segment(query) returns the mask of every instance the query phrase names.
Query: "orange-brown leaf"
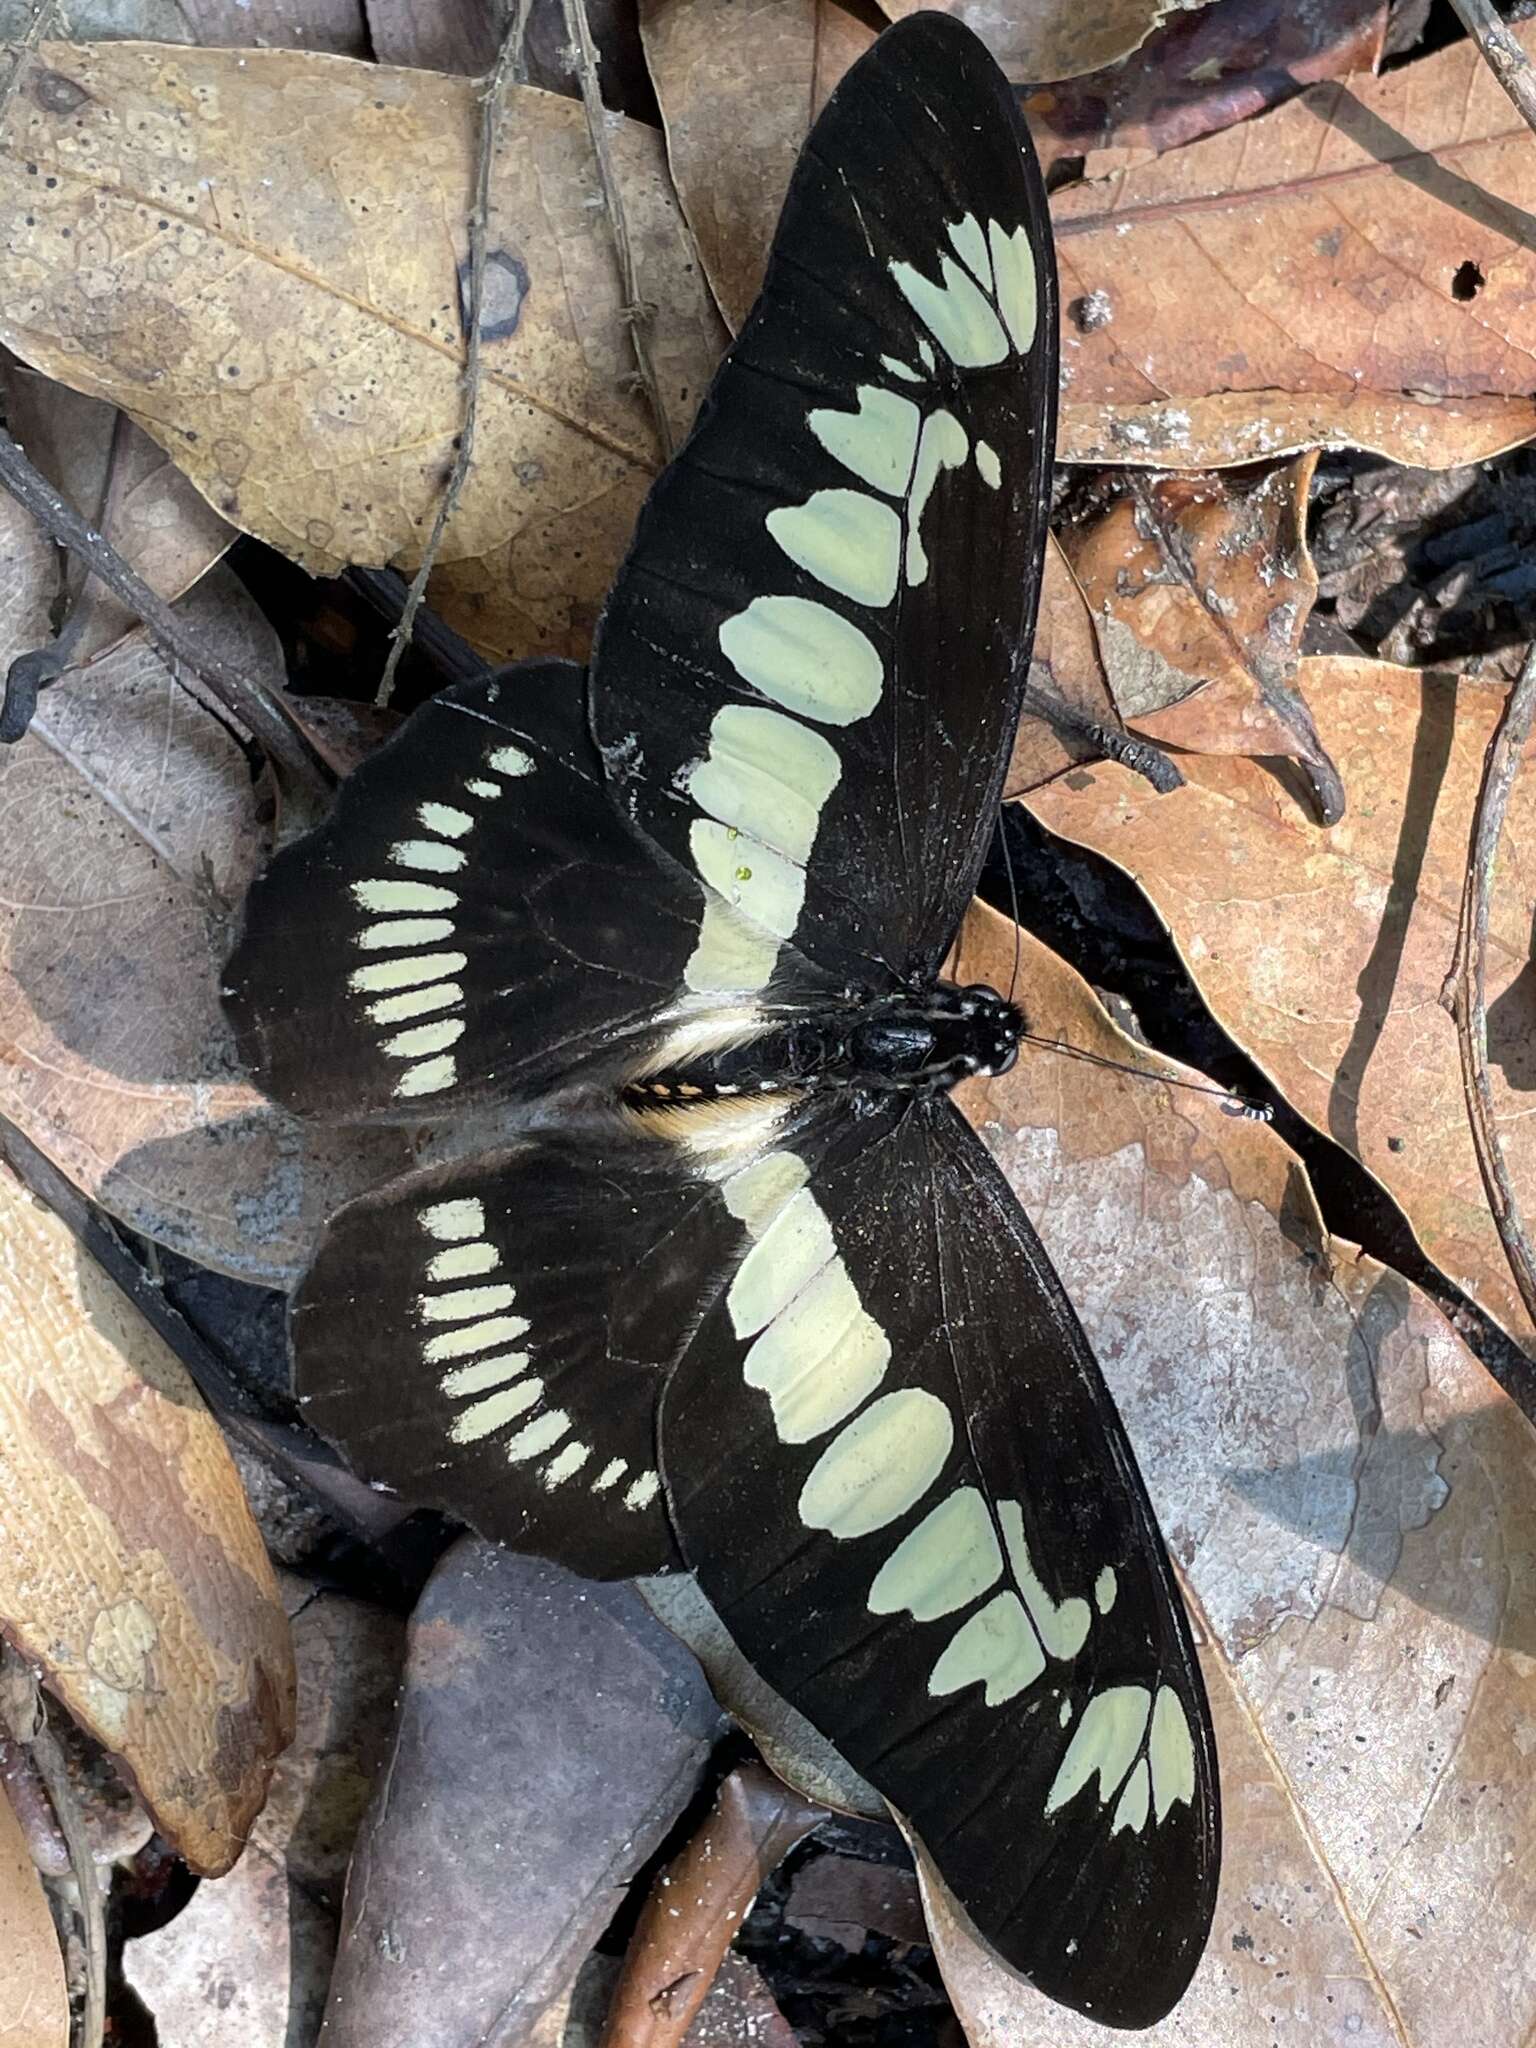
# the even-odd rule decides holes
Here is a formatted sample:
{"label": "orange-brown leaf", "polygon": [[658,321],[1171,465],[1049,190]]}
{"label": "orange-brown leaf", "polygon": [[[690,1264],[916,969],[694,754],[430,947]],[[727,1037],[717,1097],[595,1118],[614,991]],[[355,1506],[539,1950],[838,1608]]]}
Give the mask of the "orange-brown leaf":
{"label": "orange-brown leaf", "polygon": [[0,2048],[70,2048],[70,2010],[63,1961],[49,1906],[22,1831],[7,1800],[0,1791]]}

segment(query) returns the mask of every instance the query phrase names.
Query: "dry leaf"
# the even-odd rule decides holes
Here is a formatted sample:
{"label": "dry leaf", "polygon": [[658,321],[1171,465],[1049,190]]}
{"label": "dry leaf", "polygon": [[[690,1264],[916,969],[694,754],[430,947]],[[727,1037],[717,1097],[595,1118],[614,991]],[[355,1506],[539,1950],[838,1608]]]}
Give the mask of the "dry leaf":
{"label": "dry leaf", "polygon": [[561,2040],[548,2023],[568,1999],[582,1962],[613,1916],[625,1887],[659,1847],[697,1790],[723,1722],[696,1664],[627,1586],[585,1582],[553,1565],[464,1538],[440,1560],[413,1616],[394,1747],[352,1858],[324,2040],[332,2048],[456,2048]]}
{"label": "dry leaf", "polygon": [[69,2002],[61,1952],[48,1903],[21,1829],[5,1797],[0,1792],[0,2048],[69,2048],[71,2035]]}
{"label": "dry leaf", "polygon": [[[1472,43],[1464,41],[1383,77],[1317,87],[1282,108],[1105,181],[1064,189],[1053,204],[1065,321],[1060,454],[1067,461],[1218,467],[1321,443],[1369,448],[1407,464],[1439,467],[1483,458],[1536,434],[1528,308],[1536,290],[1536,155],[1527,129]],[[1536,24],[1517,31],[1535,49]]]}
{"label": "dry leaf", "polygon": [[[206,47],[220,46],[293,48],[361,58],[370,54],[362,0],[176,0],[179,7],[193,27],[196,41]],[[68,14],[72,32],[83,39],[88,32],[79,18],[75,0],[70,0]],[[97,4],[117,5],[119,0],[97,0]],[[159,33],[145,29],[137,32],[146,36]]]}
{"label": "dry leaf", "polygon": [[[1212,757],[1187,761],[1188,787],[1156,801],[1126,772],[1106,765],[1075,773],[1030,800],[1049,829],[1091,847],[1133,875],[1152,900],[1212,1011],[1298,1111],[1357,1156],[1394,1195],[1431,1260],[1523,1342],[1532,1336],[1486,1203],[1468,1131],[1455,1029],[1438,998],[1451,960],[1473,805],[1501,692],[1446,675],[1336,657],[1304,661],[1301,678],[1320,733],[1350,792],[1350,812],[1331,832],[1319,832],[1286,787],[1258,763]],[[1536,1122],[1528,1112],[1536,1077],[1536,977],[1530,961],[1536,899],[1536,778],[1529,767],[1515,785],[1492,897],[1488,965],[1491,1071],[1495,1110],[1517,1186],[1536,1186]]]}
{"label": "dry leaf", "polygon": [[927,1944],[929,1939],[914,1877],[908,1870],[840,1854],[823,1853],[801,1864],[793,1879],[785,1906],[785,1917],[807,1934],[836,1942],[857,1954],[869,1932],[908,1944]]}
{"label": "dry leaf", "polygon": [[1094,728],[1119,726],[1120,718],[1105,670],[1088,601],[1054,533],[1047,535],[1040,604],[1031,654],[1028,690],[1016,735],[1005,787],[1006,798],[1026,794],[1077,762],[1101,757],[1102,749],[1094,740]]}
{"label": "dry leaf", "polygon": [[664,121],[671,174],[721,312],[734,333],[757,295],[778,210],[801,145],[827,97],[846,69],[875,39],[871,30],[832,0],[756,0],[745,10],[733,0],[641,0],[641,31]]}
{"label": "dry leaf", "polygon": [[488,73],[495,63],[498,41],[495,0],[365,0],[368,28],[375,60],[384,65],[402,65],[472,76]]}
{"label": "dry leaf", "polygon": [[[0,294],[0,335],[29,362],[78,389],[119,402],[166,448],[221,514],[320,574],[353,562],[415,566],[462,427],[460,286],[479,99],[471,81],[278,51],[224,52],[124,44],[52,45],[26,69],[7,110],[0,153],[0,229],[9,253]],[[444,541],[434,603],[485,654],[580,646],[620,559],[657,460],[655,431],[633,386],[629,328],[581,108],[525,87],[508,96],[492,186],[476,461]],[[652,130],[614,120],[609,136],[640,268],[658,308],[651,344],[674,432],[687,427],[719,352],[720,332]]]}
{"label": "dry leaf", "polygon": [[1344,809],[1344,792],[1295,684],[1302,634],[1317,594],[1317,578],[1304,538],[1308,497],[1316,451],[1257,476],[1173,475],[1146,481],[1131,473],[1126,491],[1092,524],[1067,533],[1065,551],[1095,618],[1104,665],[1120,716],[1160,745],[1191,751],[1295,758],[1305,765],[1323,823],[1333,823]]}
{"label": "dry leaf", "polygon": [[[1224,1115],[1218,1102],[1026,1046],[1010,1076],[964,1089],[967,1110],[1008,1174],[1069,1286],[1127,1426],[1206,1641],[1226,1800],[1225,1869],[1213,1940],[1184,2004],[1146,2040],[1181,2048],[1424,2043],[1522,2040],[1536,2021],[1536,1975],[1528,1940],[1536,1877],[1525,1850],[1536,1829],[1536,1783],[1528,1769],[1530,1678],[1536,1670],[1536,1436],[1423,1296],[1399,1276],[1323,1234],[1301,1164],[1270,1128]],[[945,1942],[944,1970],[978,2048],[1058,2048],[1117,2039],[986,1970]],[[1179,1072],[1116,1033],[1077,976],[1026,935],[1020,988],[1035,1031],[1142,1067]],[[1007,986],[1014,930],[993,912],[972,913],[957,972]]]}
{"label": "dry leaf", "polygon": [[[267,1105],[238,1074],[217,996],[233,915],[266,848],[246,756],[224,722],[136,636],[86,671],[70,673],[47,691],[23,741],[0,752],[0,796],[7,814],[7,886],[0,910],[0,1108],[80,1187],[135,1229],[236,1276],[281,1285],[301,1268],[322,1217],[341,1200],[409,1162],[403,1138],[306,1129]],[[184,602],[189,622],[229,655],[279,685],[283,673],[275,635],[227,569],[217,569]]]}
{"label": "dry leaf", "polygon": [[8,1169],[0,1169],[0,1326],[6,1333],[0,1388],[0,1611],[7,1635],[42,1668],[46,1682],[74,1717],[122,1763],[159,1829],[195,1869],[216,1874],[231,1867],[265,1795],[273,1760],[292,1735],[294,1675],[291,1642],[271,1569],[221,1434],[173,1353]]}
{"label": "dry leaf", "polygon": [[[34,463],[160,597],[180,598],[227,550],[237,535],[148,436],[111,407],[12,364],[3,381],[7,425]],[[76,564],[70,571],[75,608],[89,611],[70,647],[72,665],[83,666],[122,640],[138,624],[134,615],[97,580],[84,575]],[[43,646],[51,636],[46,631],[30,645]]]}
{"label": "dry leaf", "polygon": [[[785,2018],[757,1967],[736,1951],[727,1951],[707,1997],[684,2038],[683,2048],[797,2048],[798,2036]],[[573,2048],[568,2040],[561,2048]]]}
{"label": "dry leaf", "polygon": [[799,1797],[759,1763],[739,1765],[721,1784],[711,1811],[677,1857],[659,1875],[641,1913],[614,1991],[601,2048],[680,2048],[727,1952],[761,1885],[794,1846],[826,1818],[826,1809]]}
{"label": "dry leaf", "polygon": [[[84,40],[150,38],[174,43],[194,41],[188,25],[187,10],[198,2],[193,0],[147,0],[68,0],[67,11],[71,32]],[[18,41],[33,27],[37,12],[35,0],[0,0],[0,41]]]}
{"label": "dry leaf", "polygon": [[1205,7],[1172,15],[1128,58],[1110,67],[1031,94],[1023,108],[1046,167],[1065,159],[1085,158],[1082,175],[1094,179],[1250,118],[1319,80],[1377,68],[1388,12],[1385,0],[1328,0],[1322,5],[1296,5],[1294,0],[1215,0]]}
{"label": "dry leaf", "polygon": [[[1082,0],[978,0],[943,0],[944,10],[953,13],[981,36],[1009,78],[1017,83],[1033,84],[1072,77],[1108,66],[1136,50],[1158,26],[1176,14],[1201,8],[1208,0],[1097,0],[1090,6]],[[880,0],[885,12],[894,20],[915,11],[923,0]]]}

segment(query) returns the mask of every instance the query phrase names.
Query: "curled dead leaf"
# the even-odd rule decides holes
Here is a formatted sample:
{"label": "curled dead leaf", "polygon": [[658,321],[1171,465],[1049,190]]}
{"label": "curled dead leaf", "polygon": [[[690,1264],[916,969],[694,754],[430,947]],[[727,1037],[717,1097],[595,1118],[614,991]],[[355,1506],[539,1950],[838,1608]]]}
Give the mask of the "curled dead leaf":
{"label": "curled dead leaf", "polygon": [[274,1759],[293,1734],[293,1652],[271,1569],[221,1434],[173,1353],[6,1168],[0,1168],[0,1322],[5,1330],[5,1370],[0,1375],[0,1622],[75,1718],[122,1763],[159,1828],[196,1870],[216,1874],[231,1866],[263,1801]]}
{"label": "curled dead leaf", "polygon": [[[29,362],[78,389],[119,402],[173,457],[220,513],[319,574],[353,563],[416,565],[462,424],[462,279],[478,104],[472,81],[272,50],[239,53],[142,44],[50,45],[25,70],[0,133],[0,226],[10,253],[0,297],[0,334]],[[657,459],[655,430],[637,393],[622,293],[581,108],[529,87],[510,92],[492,177],[476,461],[444,539],[433,602],[485,654],[580,646],[620,558]],[[674,433],[687,426],[719,352],[720,332],[652,130],[615,120],[609,137],[639,264],[658,306],[652,350]]]}
{"label": "curled dead leaf", "polygon": [[[972,27],[985,41],[1011,81],[1030,84],[1073,77],[1114,63],[1138,48],[1156,28],[1172,15],[1208,4],[1208,0],[1101,0],[1089,7],[1076,0],[978,0],[941,0],[942,6]],[[892,20],[916,10],[921,0],[880,0]]]}
{"label": "curled dead leaf", "polygon": [[[1437,467],[1481,459],[1536,434],[1526,310],[1536,286],[1536,158],[1527,129],[1470,41],[1388,74],[1315,87],[1285,107],[1095,184],[1065,188],[1053,202],[1063,306],[1064,383],[1059,445],[1063,460],[1200,468],[1245,462],[1318,444],[1363,446],[1408,464]],[[1517,31],[1535,49],[1536,25]],[[1089,302],[1104,314],[1085,321]]]}
{"label": "curled dead leaf", "polygon": [[1094,618],[1111,692],[1121,717],[1159,744],[1189,751],[1297,758],[1308,773],[1321,822],[1332,824],[1344,812],[1344,789],[1295,684],[1302,634],[1316,597],[1317,577],[1304,538],[1308,498],[1316,451],[1256,475],[1168,475],[1146,480],[1132,471],[1125,490],[1094,523],[1068,531],[1065,550]]}
{"label": "curled dead leaf", "polygon": [[[1186,788],[1152,805],[1126,771],[1102,764],[1036,793],[1030,805],[1050,829],[1090,847],[1135,876],[1171,933],[1208,1006],[1299,1112],[1358,1157],[1395,1197],[1431,1260],[1513,1334],[1529,1345],[1532,1335],[1489,1213],[1468,1130],[1455,1028],[1438,1000],[1453,948],[1473,804],[1500,693],[1451,675],[1334,657],[1303,661],[1300,678],[1322,741],[1351,791],[1350,814],[1326,836],[1311,825],[1282,782],[1257,761],[1191,757]],[[1517,1186],[1536,1178],[1536,1130],[1527,1106],[1536,1081],[1536,978],[1530,959],[1536,905],[1536,775],[1517,778],[1492,898],[1488,955],[1491,1063],[1495,1110]]]}

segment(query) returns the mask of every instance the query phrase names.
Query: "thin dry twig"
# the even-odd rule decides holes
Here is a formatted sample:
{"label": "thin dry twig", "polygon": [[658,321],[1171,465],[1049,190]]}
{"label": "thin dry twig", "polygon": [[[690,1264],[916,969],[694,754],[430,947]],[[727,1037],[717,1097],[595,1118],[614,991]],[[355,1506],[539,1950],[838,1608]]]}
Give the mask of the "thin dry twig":
{"label": "thin dry twig", "polygon": [[70,549],[136,615],[163,658],[196,674],[218,702],[258,740],[291,796],[327,796],[334,783],[289,706],[255,677],[217,654],[147,585],[98,531],[88,525],[32,463],[12,436],[0,429],[0,484],[37,519],[53,540]]}
{"label": "thin dry twig", "polygon": [[1490,0],[1451,0],[1452,5],[1502,87],[1529,126],[1536,131],[1536,73],[1515,35],[1496,12]]}
{"label": "thin dry twig", "polygon": [[1474,817],[1453,962],[1441,993],[1441,1002],[1456,1022],[1469,1124],[1487,1197],[1513,1277],[1531,1320],[1536,1324],[1536,1254],[1523,1219],[1495,1118],[1488,1064],[1486,960],[1491,889],[1501,833],[1513,783],[1536,720],[1536,646],[1532,644],[1489,742]]}
{"label": "thin dry twig", "polygon": [[650,349],[648,326],[653,312],[642,295],[638,269],[608,138],[607,119],[598,80],[598,58],[585,0],[562,0],[564,23],[570,47],[568,54],[577,74],[591,143],[596,159],[605,212],[614,244],[639,383],[652,416],[663,462],[669,461],[674,451],[670,427]]}
{"label": "thin dry twig", "polygon": [[78,1894],[86,1963],[85,2000],[76,2048],[102,2048],[105,2026],[107,1945],[103,1900],[92,1847],[71,1786],[63,1751],[49,1728],[35,1671],[16,1651],[0,1645],[0,1713],[11,1736],[29,1752],[48,1797],[57,1826],[67,1848],[70,1869]]}
{"label": "thin dry twig", "polygon": [[392,643],[374,701],[381,709],[389,704],[399,663],[411,640],[414,623],[448,523],[459,501],[472,464],[478,409],[482,331],[482,310],[491,181],[504,91],[509,75],[521,84],[526,74],[526,35],[532,0],[519,0],[512,20],[502,40],[495,64],[482,84],[474,198],[469,217],[470,276],[466,310],[468,329],[463,373],[463,416],[456,454],[417,570],[411,582],[399,620],[391,632]]}

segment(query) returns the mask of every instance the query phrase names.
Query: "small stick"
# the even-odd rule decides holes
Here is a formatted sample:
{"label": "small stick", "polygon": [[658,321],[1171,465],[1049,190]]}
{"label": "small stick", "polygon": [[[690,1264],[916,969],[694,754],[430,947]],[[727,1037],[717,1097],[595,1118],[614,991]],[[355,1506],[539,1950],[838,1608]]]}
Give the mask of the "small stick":
{"label": "small stick", "polygon": [[617,260],[640,386],[652,415],[663,462],[670,461],[673,451],[672,436],[651,354],[647,328],[651,312],[642,296],[638,269],[608,139],[606,116],[598,79],[598,61],[585,0],[561,0],[565,26],[580,85],[582,100]]}
{"label": "small stick", "polygon": [[1490,0],[1451,0],[1451,4],[1505,92],[1528,125],[1536,131],[1536,80],[1530,60],[1513,32],[1496,12]]}
{"label": "small stick", "polygon": [[480,377],[482,308],[491,181],[504,89],[510,72],[521,82],[525,69],[526,28],[533,0],[518,0],[515,15],[501,42],[496,61],[481,87],[481,114],[477,147],[475,194],[469,217],[470,277],[467,308],[468,331],[463,372],[463,417],[456,455],[417,570],[410,584],[374,701],[381,709],[390,703],[398,664],[411,640],[414,623],[449,520],[457,506],[472,463],[477,420]]}
{"label": "small stick", "polygon": [[250,731],[293,791],[328,796],[334,782],[287,704],[248,672],[218,655],[146,584],[99,532],[89,526],[36,468],[10,434],[0,428],[0,484],[31,513],[55,541],[70,549],[138,617],[161,656],[194,672],[224,708]]}
{"label": "small stick", "polygon": [[1531,645],[1487,747],[1473,824],[1454,956],[1439,999],[1456,1023],[1468,1120],[1487,1197],[1513,1277],[1529,1316],[1536,1324],[1536,1254],[1522,1216],[1495,1118],[1488,1064],[1486,957],[1493,872],[1511,789],[1536,718],[1536,646]]}

